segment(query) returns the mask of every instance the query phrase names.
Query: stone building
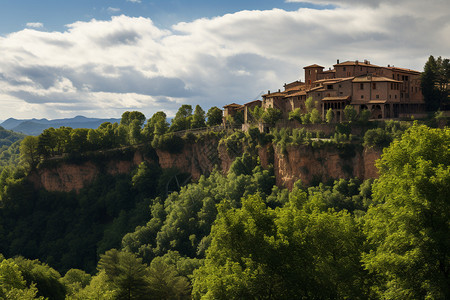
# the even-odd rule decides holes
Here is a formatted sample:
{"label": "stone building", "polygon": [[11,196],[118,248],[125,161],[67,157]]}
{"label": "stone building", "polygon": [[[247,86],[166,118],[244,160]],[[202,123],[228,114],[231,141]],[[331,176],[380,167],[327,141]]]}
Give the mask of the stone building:
{"label": "stone building", "polygon": [[384,119],[408,117],[414,116],[419,117],[425,113],[425,105],[420,85],[420,72],[408,69],[391,66],[384,67],[371,64],[369,61],[347,61],[342,63],[338,60],[336,64],[327,70],[322,66],[315,64],[304,67],[305,83],[298,80],[284,85],[284,91],[270,92],[262,96],[262,102],[253,101],[241,106],[235,103],[225,106],[224,117],[236,110],[243,110],[245,122],[250,121],[246,107],[260,105],[265,109],[270,107],[282,110],[284,118],[288,118],[289,112],[299,108],[302,113],[306,113],[305,100],[311,97],[324,118],[330,108],[334,111],[335,121],[343,121],[344,117],[343,111],[347,105],[351,105],[358,113],[363,110],[369,110],[372,119]]}

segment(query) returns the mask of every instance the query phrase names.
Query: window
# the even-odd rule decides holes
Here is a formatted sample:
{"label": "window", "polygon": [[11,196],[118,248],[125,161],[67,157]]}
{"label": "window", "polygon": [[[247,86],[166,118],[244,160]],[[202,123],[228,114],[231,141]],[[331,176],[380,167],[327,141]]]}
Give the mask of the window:
{"label": "window", "polygon": [[346,67],[343,67],[343,71],[346,71]]}
{"label": "window", "polygon": [[343,85],[339,84],[338,87],[341,88],[342,86]]}
{"label": "window", "polygon": [[397,95],[395,95],[395,99],[397,99]]}
{"label": "window", "polygon": [[379,99],[379,95],[376,95],[376,99]]}
{"label": "window", "polygon": [[311,75],[311,70],[308,70],[308,75]]}
{"label": "window", "polygon": [[362,83],[360,83],[360,89],[363,90],[364,88],[364,84]]}
{"label": "window", "polygon": [[376,89],[376,83],[372,83],[372,89]]}
{"label": "window", "polygon": [[343,92],[339,92],[340,95],[343,95]]}
{"label": "window", "polygon": [[361,95],[361,99],[364,99],[364,95]]}
{"label": "window", "polygon": [[333,89],[333,85],[327,85],[327,89],[329,90]]}

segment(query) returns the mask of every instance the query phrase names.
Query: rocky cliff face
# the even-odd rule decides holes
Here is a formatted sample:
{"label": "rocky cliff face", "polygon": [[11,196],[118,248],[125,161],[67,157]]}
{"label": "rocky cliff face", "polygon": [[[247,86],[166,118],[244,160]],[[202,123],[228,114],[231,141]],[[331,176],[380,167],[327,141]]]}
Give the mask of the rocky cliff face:
{"label": "rocky cliff face", "polygon": [[[258,149],[258,153],[262,166],[266,168],[273,163],[277,185],[291,189],[295,181],[301,179],[306,186],[321,181],[326,181],[337,178],[344,178],[357,177],[363,179],[374,178],[378,176],[374,162],[381,156],[381,151],[370,149],[340,149],[330,146],[318,149],[308,146],[288,147],[284,153],[270,144]],[[79,190],[90,183],[102,172],[113,175],[129,173],[143,161],[153,161],[137,150],[132,158],[126,159],[113,159],[106,162],[102,168],[90,161],[79,164],[60,163],[53,167],[43,168],[31,174],[29,178],[34,184],[36,188],[43,188],[49,191],[61,191],[66,192]],[[219,146],[217,141],[186,145],[180,153],[171,153],[159,150],[156,151],[160,166],[164,169],[169,168],[176,168],[181,172],[191,174],[193,180],[199,179],[201,175],[210,173],[215,167],[219,167],[224,173],[228,171],[235,157],[229,154],[223,145]]]}
{"label": "rocky cliff face", "polygon": [[320,182],[326,182],[333,179],[357,177],[361,179],[375,178],[378,176],[374,161],[380,157],[381,152],[371,149],[340,149],[330,146],[316,149],[310,146],[288,147],[283,154],[277,147],[274,147],[274,169],[277,186],[284,186],[291,190],[294,183],[300,178],[305,185],[309,185]]}

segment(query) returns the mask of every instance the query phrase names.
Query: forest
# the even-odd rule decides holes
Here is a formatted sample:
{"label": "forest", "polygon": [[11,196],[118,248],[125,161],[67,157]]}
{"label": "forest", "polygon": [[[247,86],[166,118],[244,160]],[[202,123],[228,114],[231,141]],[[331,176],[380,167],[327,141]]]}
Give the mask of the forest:
{"label": "forest", "polygon": [[[49,128],[37,137],[27,136],[17,143],[11,136],[9,154],[3,161],[0,178],[0,299],[347,299],[412,298],[445,299],[449,297],[449,221],[450,203],[447,192],[450,181],[450,130],[434,128],[419,123],[383,122],[370,125],[357,120],[337,125],[335,134],[318,141],[317,136],[303,130],[273,130],[270,134],[251,129],[246,133],[239,131],[206,131],[178,133],[189,128],[215,128],[222,119],[215,107],[206,113],[198,106],[194,109],[183,104],[170,126],[163,111],[156,113],[148,120],[139,112],[124,112],[120,124],[103,123],[98,129]],[[212,136],[231,149],[240,149],[228,173],[217,170],[168,194],[165,188],[176,169],[162,169],[158,164],[142,163],[132,173],[115,176],[104,174],[77,193],[37,191],[27,179],[28,172],[57,163],[94,159],[101,165],[101,155],[129,155],[129,146],[145,147],[148,156],[154,155],[155,148],[177,153],[188,143],[195,143]],[[377,180],[342,179],[310,186],[297,181],[292,190],[276,186],[272,167],[263,169],[256,154],[257,149],[269,142],[282,149],[288,145],[310,144],[317,147],[330,142],[337,147],[351,143],[384,149],[382,157],[377,163],[380,174]],[[365,130],[359,137],[349,134],[349,127],[364,125]],[[117,149],[108,154],[105,149]]]}

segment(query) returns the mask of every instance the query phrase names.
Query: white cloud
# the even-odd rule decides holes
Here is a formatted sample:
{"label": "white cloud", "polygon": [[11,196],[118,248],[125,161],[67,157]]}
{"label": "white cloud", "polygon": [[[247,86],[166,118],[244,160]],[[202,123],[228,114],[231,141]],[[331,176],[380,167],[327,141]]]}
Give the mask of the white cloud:
{"label": "white cloud", "polygon": [[[199,104],[206,109],[213,105],[220,106],[232,102],[244,103],[255,99],[261,91],[281,89],[284,83],[303,78],[303,66],[314,63],[332,67],[336,60],[368,59],[375,64],[384,65],[388,64],[420,70],[430,54],[445,56],[450,48],[450,21],[444,13],[449,10],[446,1],[432,0],[426,3],[416,0],[395,4],[380,0],[377,6],[359,5],[322,10],[302,9],[290,12],[278,9],[263,11],[243,11],[210,19],[199,19],[192,22],[175,24],[169,31],[158,28],[150,19],[115,16],[107,21],[94,20],[69,24],[65,32],[48,32],[26,29],[0,38],[0,119],[5,119],[17,110],[17,117],[63,117],[79,115],[106,117],[119,117],[123,111],[133,109],[140,110],[149,117],[157,110],[165,110],[169,115],[174,113],[181,104]],[[333,1],[314,0],[315,4]]]}
{"label": "white cloud", "polygon": [[128,2],[136,3],[140,3],[143,1],[139,0],[125,0]]}
{"label": "white cloud", "polygon": [[41,28],[43,27],[43,23],[37,22],[30,22],[26,24],[26,27],[35,28]]}
{"label": "white cloud", "polygon": [[121,10],[120,8],[108,7],[107,9],[108,13],[114,14],[120,12]]}

